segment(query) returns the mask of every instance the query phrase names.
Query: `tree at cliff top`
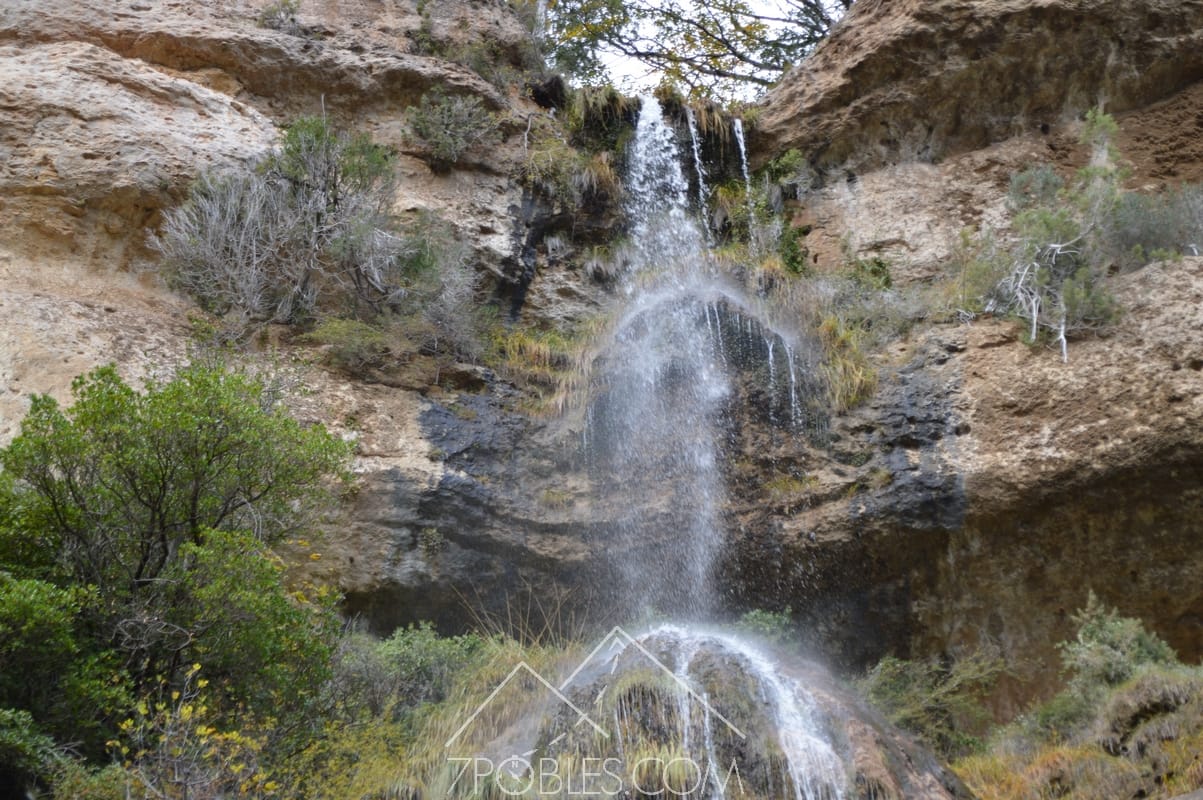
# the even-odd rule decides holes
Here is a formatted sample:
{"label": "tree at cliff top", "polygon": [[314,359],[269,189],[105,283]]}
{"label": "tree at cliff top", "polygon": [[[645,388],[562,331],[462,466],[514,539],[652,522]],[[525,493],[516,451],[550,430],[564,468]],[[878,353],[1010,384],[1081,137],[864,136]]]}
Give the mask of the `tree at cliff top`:
{"label": "tree at cliff top", "polygon": [[702,3],[690,0],[552,0],[547,10],[545,35],[557,66],[585,81],[601,79],[606,72],[600,53],[606,51],[639,62],[668,81],[687,87],[692,94],[735,99],[768,87],[816,46],[851,4],[852,0],[714,0]]}

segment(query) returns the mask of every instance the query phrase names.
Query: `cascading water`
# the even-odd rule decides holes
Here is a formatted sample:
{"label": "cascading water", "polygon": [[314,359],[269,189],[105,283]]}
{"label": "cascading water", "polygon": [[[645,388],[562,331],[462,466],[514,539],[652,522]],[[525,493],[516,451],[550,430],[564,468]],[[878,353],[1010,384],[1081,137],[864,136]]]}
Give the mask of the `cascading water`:
{"label": "cascading water", "polygon": [[667,123],[655,98],[646,97],[632,145],[628,188],[633,264],[622,287],[625,303],[596,367],[598,389],[590,407],[586,436],[595,480],[627,499],[612,532],[611,594],[626,601],[624,611],[635,616],[651,608],[695,619],[709,618],[716,595],[710,574],[724,538],[720,511],[725,501],[720,448],[725,414],[735,391],[733,380],[741,374],[753,374],[770,419],[796,433],[805,425],[797,342],[765,322],[755,303],[713,265],[702,230],[689,208],[689,190],[674,129]]}
{"label": "cascading water", "polygon": [[733,122],[733,129],[740,157],[741,171],[745,186],[745,194],[750,220],[752,217],[752,196],[751,179],[748,161],[746,141],[742,119],[736,118]]}
{"label": "cascading water", "polygon": [[[690,797],[723,797],[719,750],[735,752],[727,719],[719,736],[711,703],[730,704],[730,680],[745,681],[733,694],[750,693],[766,708],[758,723],[781,763],[765,772],[767,785],[796,800],[829,800],[842,797],[846,773],[817,720],[808,692],[759,649],[734,637],[697,627],[717,610],[712,570],[724,540],[723,508],[725,491],[720,452],[725,411],[733,396],[738,370],[749,372],[766,384],[769,417],[795,431],[805,416],[799,400],[798,344],[763,320],[754,303],[716,269],[708,254],[702,229],[689,212],[688,188],[675,135],[654,98],[645,96],[632,149],[628,187],[634,263],[623,287],[626,302],[599,363],[598,390],[590,409],[588,440],[595,476],[623,493],[626,511],[617,521],[608,553],[614,554],[611,587],[632,617],[656,608],[690,622],[659,626],[623,643],[592,675],[575,676],[565,688],[585,691],[651,650],[661,655],[677,683],[671,724],[678,729],[675,745],[695,763],[706,763],[704,787]],[[637,751],[641,743],[630,722],[615,708],[621,751]],[[688,119],[699,183],[704,179],[693,118]]]}
{"label": "cascading water", "polygon": [[701,151],[701,145],[695,113],[692,108],[687,106],[686,111],[694,167],[698,185],[697,189],[698,207],[701,211],[705,209],[707,196],[706,173]]}
{"label": "cascading water", "polygon": [[758,394],[761,415],[787,436],[804,432],[808,408],[799,399],[810,390],[799,342],[772,327],[757,305],[718,269],[692,216],[676,137],[653,98],[644,98],[631,158],[628,186],[634,264],[622,287],[623,306],[596,360],[585,440],[600,504],[614,497],[615,525],[596,549],[613,559],[605,579],[615,619],[636,619],[654,609],[678,620],[639,629],[634,635],[617,626],[581,660],[576,654],[554,684],[525,662],[516,666],[447,740],[448,762],[422,778],[424,789],[397,796],[486,800],[514,797],[566,800],[580,797],[712,800],[900,800],[905,797],[963,798],[955,784],[888,735],[817,667],[796,656],[712,625],[721,610],[711,572],[724,542],[722,449],[730,405]]}

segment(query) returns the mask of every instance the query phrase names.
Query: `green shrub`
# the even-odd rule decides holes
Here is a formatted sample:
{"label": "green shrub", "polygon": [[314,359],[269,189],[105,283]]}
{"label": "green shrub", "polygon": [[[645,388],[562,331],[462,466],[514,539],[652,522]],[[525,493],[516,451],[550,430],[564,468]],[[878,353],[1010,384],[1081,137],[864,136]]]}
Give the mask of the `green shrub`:
{"label": "green shrub", "polygon": [[482,648],[484,641],[482,637],[473,634],[441,637],[429,622],[398,630],[379,646],[389,670],[389,682],[400,701],[409,707],[428,702],[437,702],[445,698],[454,680]]}
{"label": "green shrub", "polygon": [[389,350],[389,337],[380,327],[357,320],[332,317],[323,319],[315,329],[304,337],[308,341],[328,347],[327,358],[331,364],[353,376],[360,376],[381,365]]}
{"label": "green shrub", "polygon": [[892,288],[892,278],[889,268],[889,264],[878,255],[868,259],[854,259],[849,270],[852,280],[862,286],[869,289],[883,291]]}
{"label": "green shrub", "polygon": [[[187,653],[213,646],[210,638],[233,635],[193,616],[207,608],[202,596],[207,552],[229,540],[213,531],[253,530],[258,541],[275,541],[329,501],[328,477],[341,473],[351,448],[319,427],[303,428],[270,400],[262,382],[216,368],[192,366],[140,393],[123,383],[112,367],[100,368],[74,382],[75,403],[64,412],[52,398],[37,395],[17,437],[0,452],[0,465],[17,480],[7,501],[18,509],[16,535],[33,541],[54,559],[44,567],[45,577],[64,587],[95,587],[80,608],[80,624],[104,650],[118,653],[138,686],[160,677],[171,681],[182,670]],[[211,598],[212,608],[237,608],[237,586],[227,586]],[[223,574],[255,567],[254,554],[243,547]],[[82,687],[94,680],[83,674]]]}
{"label": "green shrub", "polygon": [[1068,742],[1088,724],[1098,709],[1095,699],[1078,692],[1064,692],[1059,693],[1052,698],[1020,716],[1016,721],[1017,730],[1022,738],[1033,742],[1052,743]]}
{"label": "green shrub", "polygon": [[359,313],[379,314],[399,298],[405,263],[402,238],[395,234],[390,216],[394,190],[392,153],[363,136],[338,132],[322,118],[302,118],[287,128],[280,147],[252,170],[202,174],[184,205],[167,212],[161,233],[151,241],[164,257],[173,286],[192,295],[208,310],[220,315],[236,312],[247,324],[262,322],[307,322],[319,306],[350,305]]}
{"label": "green shrub", "polygon": [[1125,193],[1119,197],[1101,232],[1100,242],[1096,250],[1098,256],[1116,264],[1123,270],[1136,269],[1154,260],[1166,260],[1188,255],[1203,255],[1203,186],[1187,185],[1156,195]]}
{"label": "green shrub", "polygon": [[478,96],[448,96],[437,89],[423,95],[418,106],[410,109],[408,113],[409,126],[414,138],[425,148],[430,165],[438,170],[448,170],[472,150],[496,141],[500,138],[499,123],[495,116],[486,110]]}
{"label": "green shrub", "polygon": [[1075,613],[1072,618],[1079,627],[1075,639],[1059,644],[1066,670],[1071,674],[1071,687],[1088,696],[1096,687],[1111,687],[1127,681],[1140,666],[1150,664],[1168,664],[1176,662],[1175,652],[1166,643],[1154,634],[1147,631],[1138,619],[1120,617],[1115,609],[1107,609],[1091,591],[1086,607]]}
{"label": "green shrub", "polygon": [[1198,756],[1203,746],[1203,704],[1200,700],[1203,674],[1198,667],[1180,665],[1167,645],[1140,625],[1137,620],[1121,617],[1091,595],[1085,608],[1073,615],[1079,629],[1074,639],[1059,644],[1070,678],[1068,687],[1053,698],[1033,708],[992,737],[988,752],[954,763],[954,769],[983,800],[1025,800],[1037,797],[1171,797],[1203,788],[1203,771]]}
{"label": "green shrub", "polygon": [[735,624],[738,629],[776,644],[787,644],[797,640],[797,629],[792,617],[792,609],[788,606],[783,610],[778,612],[756,609],[744,613]]}
{"label": "green shrub", "polygon": [[1013,211],[1017,212],[1034,207],[1053,205],[1065,187],[1064,181],[1050,164],[1041,164],[1011,175],[1008,194],[1008,205]]}
{"label": "green shrub", "polygon": [[976,242],[964,240],[953,260],[960,274],[955,307],[964,316],[980,311],[1009,313],[1028,322],[1027,339],[1032,343],[1049,336],[1060,345],[1063,358],[1067,358],[1067,339],[1081,332],[1103,330],[1113,324],[1120,310],[1105,285],[1105,277],[1111,268],[1134,269],[1154,260],[1200,252],[1203,235],[1203,188],[1187,187],[1150,197],[1122,191],[1123,168],[1116,166],[1111,141],[1117,129],[1114,119],[1094,109],[1087,116],[1082,139],[1095,150],[1091,165],[1081,170],[1072,185],[1067,187],[1050,165],[1035,166],[1012,176],[1007,204],[1015,214],[1012,226],[1016,241],[1008,253],[999,249],[990,236],[984,235]]}
{"label": "green shrub", "polygon": [[38,729],[32,716],[26,711],[0,707],[0,779],[14,791],[25,785],[31,785],[34,779],[47,776],[61,756],[56,750],[54,741]]}
{"label": "green shrub", "polygon": [[1002,673],[1004,668],[1001,659],[991,652],[980,651],[947,663],[937,660],[909,661],[888,656],[879,661],[857,684],[858,689],[895,724],[917,735],[945,757],[964,755],[981,747],[980,736],[990,719],[982,703],[982,697]]}
{"label": "green shrub", "polygon": [[296,17],[300,4],[299,0],[275,0],[261,9],[257,22],[261,27],[281,31],[295,35],[301,30]]}
{"label": "green shrub", "polygon": [[802,243],[810,232],[809,228],[786,225],[782,231],[779,247],[779,254],[786,269],[792,274],[798,276],[810,276],[809,249]]}

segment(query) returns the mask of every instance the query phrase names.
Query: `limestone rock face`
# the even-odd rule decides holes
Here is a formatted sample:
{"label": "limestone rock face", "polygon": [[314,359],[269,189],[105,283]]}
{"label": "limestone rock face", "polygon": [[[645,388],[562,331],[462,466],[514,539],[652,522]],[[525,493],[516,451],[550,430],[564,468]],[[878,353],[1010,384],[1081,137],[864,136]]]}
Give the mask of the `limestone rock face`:
{"label": "limestone rock face", "polygon": [[171,194],[203,169],[245,163],[262,154],[275,140],[275,128],[267,118],[241,102],[199,85],[164,74],[139,61],[125,59],[104,48],[76,40],[26,46],[0,45],[0,108],[4,109],[4,124],[0,128],[0,217],[11,238],[28,229],[43,244],[89,256],[107,255],[105,244],[118,245],[121,235],[153,224],[157,210],[171,202]]}
{"label": "limestone rock face", "polygon": [[[14,0],[0,15],[0,41],[37,42],[84,41],[108,48],[123,57],[139,59],[160,68],[196,74],[199,80],[263,98],[279,115],[316,111],[322,100],[336,109],[360,109],[366,106],[389,106],[398,109],[414,102],[428,89],[437,86],[450,93],[470,93],[485,97],[495,109],[504,103],[498,91],[469,69],[442,59],[408,53],[412,45],[405,35],[422,24],[416,12],[380,16],[365,3],[330,4],[312,17],[302,15],[298,33],[267,29],[255,23],[258,8],[235,2],[191,3],[174,0],[126,0],[113,3],[79,3],[68,0]],[[460,7],[463,36],[482,35],[478,19],[468,19]],[[499,27],[497,12],[483,17],[486,27]]]}
{"label": "limestone rock face", "polygon": [[[29,203],[33,208],[0,209],[15,238],[32,225],[52,238],[65,239],[70,253],[81,254],[74,239],[99,229],[106,231],[84,256],[112,258],[104,246],[120,251],[118,262],[127,265],[137,256],[157,210],[180,201],[190,180],[202,169],[227,166],[259,156],[276,140],[275,128],[301,115],[328,113],[404,153],[400,211],[431,209],[479,240],[475,252],[499,274],[516,271],[513,209],[522,197],[508,177],[516,150],[503,146],[478,156],[473,179],[431,173],[407,138],[403,112],[430,89],[480,97],[490,109],[510,111],[509,101],[499,90],[462,64],[410,52],[424,20],[407,4],[387,12],[370,3],[333,3],[301,17],[297,32],[274,31],[256,23],[258,8],[232,2],[198,4],[156,0],[95,3],[17,0],[0,9],[0,45],[5,63],[4,148],[14,154],[4,177],[5,194],[42,197],[70,188],[70,198],[47,210],[45,199]],[[489,3],[438,4],[429,21],[442,48],[452,50],[500,36],[502,61],[522,33],[513,16]],[[54,165],[39,162],[51,149]]]}
{"label": "limestone rock face", "polygon": [[871,403],[834,424],[834,453],[855,456],[861,467],[828,466],[815,472],[820,486],[788,508],[751,500],[737,507],[742,533],[731,547],[730,582],[754,604],[787,597],[828,652],[856,664],[885,652],[954,653],[980,645],[997,646],[1035,683],[1002,686],[999,710],[1013,714],[1029,696],[1055,686],[1060,661],[1053,645],[1074,632],[1069,616],[1085,604],[1088,591],[1155,629],[1189,662],[1203,653],[1203,593],[1197,580],[1203,557],[1197,544],[1203,534],[1203,346],[1197,334],[1203,295],[1203,258],[1187,258],[1114,279],[1113,290],[1126,312],[1110,337],[1072,342],[1067,364],[1052,350],[1022,345],[1014,323],[997,321],[941,326],[896,347],[883,367],[882,387]]}
{"label": "limestone rock face", "polygon": [[[109,361],[130,381],[165,375],[188,357],[190,301],[168,292],[146,243],[165,209],[179,203],[200,170],[234,168],[259,158],[278,141],[279,128],[299,115],[325,113],[399,151],[397,213],[406,221],[428,211],[450,224],[471,247],[488,291],[528,269],[521,250],[535,248],[539,209],[527,214],[513,171],[523,153],[517,120],[540,111],[518,96],[511,97],[457,60],[510,69],[526,57],[527,33],[506,3],[487,0],[428,3],[420,14],[415,2],[305,2],[295,29],[265,29],[255,20],[264,3],[233,1],[126,0],[95,2],[15,0],[0,7],[0,443],[15,436],[33,392],[69,401],[72,378]],[[462,622],[469,599],[499,605],[513,586],[568,572],[588,557],[581,536],[567,534],[569,514],[539,502],[541,491],[561,484],[553,444],[538,439],[538,425],[514,413],[505,382],[472,367],[394,387],[350,382],[313,364],[314,354],[284,349],[279,366],[289,384],[308,388],[290,401],[301,418],[359,438],[359,492],[330,522],[330,533],[294,554],[309,576],[329,579],[347,594],[349,612],[368,614],[376,630],[420,618]],[[404,111],[430,89],[477,96],[498,115],[503,141],[443,174],[431,171],[407,134]],[[567,274],[531,290],[549,319],[556,318],[555,298],[572,293],[578,310],[595,302],[587,286]]]}
{"label": "limestone rock face", "polygon": [[[1110,336],[1072,342],[1066,364],[1051,350],[1020,345],[1016,325],[997,319],[927,327],[892,345],[879,359],[880,390],[866,405],[832,421],[833,442],[827,453],[800,451],[785,461],[814,476],[815,487],[800,496],[767,501],[752,482],[733,510],[741,526],[727,566],[733,590],[753,606],[781,597],[803,612],[817,640],[848,663],[865,663],[885,653],[952,654],[984,644],[998,647],[1028,682],[1004,680],[995,700],[1004,716],[1055,686],[1060,662],[1052,643],[1072,635],[1071,613],[1085,604],[1088,591],[1159,632],[1189,661],[1203,653],[1203,595],[1197,585],[1203,529],[1203,381],[1197,332],[1203,261],[1188,257],[1108,280],[1124,315]],[[1008,178],[1029,166],[1046,162],[1068,178],[1088,160],[1074,116],[1102,100],[1119,122],[1116,144],[1132,190],[1157,192],[1203,175],[1203,75],[1197,43],[1203,32],[1203,4],[1191,2],[861,2],[812,59],[769,95],[760,123],[757,159],[762,163],[794,146],[806,155],[817,180],[793,211],[816,270],[840,270],[849,254],[886,261],[896,284],[916,293],[943,275],[964,228],[1006,231]]]}
{"label": "limestone rock face", "polygon": [[1100,103],[1114,113],[1145,106],[1203,77],[1203,3],[1198,0],[984,0],[859,0],[820,48],[767,96],[754,136],[754,147],[762,160],[796,147],[821,171],[842,168],[857,173],[900,161],[931,161],[1054,124]]}

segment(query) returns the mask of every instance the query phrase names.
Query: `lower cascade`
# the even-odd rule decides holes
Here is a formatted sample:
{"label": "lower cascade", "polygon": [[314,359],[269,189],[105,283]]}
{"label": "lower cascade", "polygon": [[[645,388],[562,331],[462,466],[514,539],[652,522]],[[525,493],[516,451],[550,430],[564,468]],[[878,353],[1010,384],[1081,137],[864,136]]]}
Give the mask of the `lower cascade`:
{"label": "lower cascade", "polygon": [[675,621],[613,630],[591,649],[550,665],[519,664],[446,742],[448,764],[425,784],[428,797],[782,798],[792,800],[962,796],[959,784],[926,755],[892,734],[819,667],[778,647],[715,625],[718,606],[714,567],[726,537],[720,513],[725,495],[721,456],[724,417],[739,378],[754,380],[764,391],[769,421],[786,436],[816,433],[823,421],[805,348],[716,267],[707,252],[706,235],[692,213],[678,139],[655,98],[643,97],[629,177],[633,262],[621,288],[622,306],[594,361],[583,446],[598,490],[624,499],[622,509],[595,549],[603,555],[606,599],[618,620],[666,614]]}
{"label": "lower cascade", "polygon": [[647,790],[654,781],[674,795],[693,797],[786,797],[801,800],[833,800],[844,797],[845,771],[829,737],[829,725],[815,699],[803,686],[804,677],[787,674],[765,650],[728,633],[664,623],[634,637],[615,628],[566,684],[567,694],[579,697],[591,711],[611,724],[612,736],[582,735],[574,715],[561,712],[545,734],[544,751],[556,758],[578,763],[591,756],[601,764],[609,760],[627,772],[635,789]]}

